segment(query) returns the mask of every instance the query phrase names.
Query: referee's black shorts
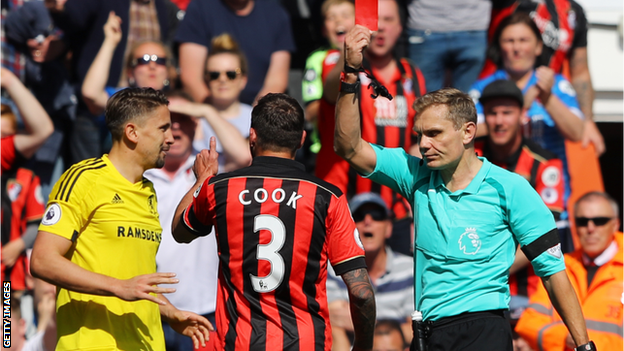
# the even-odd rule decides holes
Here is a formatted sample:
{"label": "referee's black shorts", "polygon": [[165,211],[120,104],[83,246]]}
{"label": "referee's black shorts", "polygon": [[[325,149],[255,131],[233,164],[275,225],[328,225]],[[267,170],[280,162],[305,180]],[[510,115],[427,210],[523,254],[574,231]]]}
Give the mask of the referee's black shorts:
{"label": "referee's black shorts", "polygon": [[495,310],[493,311],[488,311],[469,313],[464,313],[457,316],[443,318],[437,321],[429,323],[429,337],[427,341],[428,351],[481,351],[485,350],[502,351],[513,351],[511,325],[504,315],[503,310]]}

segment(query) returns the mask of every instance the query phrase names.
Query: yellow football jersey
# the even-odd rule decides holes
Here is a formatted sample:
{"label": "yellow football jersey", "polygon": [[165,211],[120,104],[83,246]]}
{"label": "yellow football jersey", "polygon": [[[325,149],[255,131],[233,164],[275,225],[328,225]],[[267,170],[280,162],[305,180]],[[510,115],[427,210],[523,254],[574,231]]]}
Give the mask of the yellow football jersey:
{"label": "yellow football jersey", "polygon": [[[156,197],[152,183],[146,179],[133,184],[122,176],[106,156],[99,158],[86,160],[74,165],[62,175],[51,192],[48,205],[39,229],[71,240],[73,244],[67,255],[73,263],[90,271],[121,279],[127,279],[140,275],[156,272],[155,256],[160,243],[162,230],[159,220]],[[97,296],[60,289],[57,295],[57,317],[58,339],[57,350],[164,350],[164,340],[158,304],[147,301],[126,302],[116,297]]]}

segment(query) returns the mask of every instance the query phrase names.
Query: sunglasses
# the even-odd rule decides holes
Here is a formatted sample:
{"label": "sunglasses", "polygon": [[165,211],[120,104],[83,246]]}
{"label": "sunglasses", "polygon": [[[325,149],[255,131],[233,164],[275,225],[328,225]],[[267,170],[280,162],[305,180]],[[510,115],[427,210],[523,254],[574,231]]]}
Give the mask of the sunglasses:
{"label": "sunglasses", "polygon": [[382,221],[387,219],[388,217],[386,210],[381,208],[369,208],[369,209],[354,211],[353,216],[354,222],[360,222],[364,220],[366,216],[370,214],[373,220],[376,221]]}
{"label": "sunglasses", "polygon": [[609,221],[613,219],[614,218],[608,217],[595,217],[591,218],[581,217],[577,217],[576,216],[575,221],[577,227],[584,227],[588,225],[589,221],[593,222],[595,226],[602,226],[608,223]]}
{"label": "sunglasses", "polygon": [[226,73],[225,74],[228,79],[229,80],[233,80],[237,78],[237,76],[241,74],[241,70],[242,69],[238,68],[236,70],[232,71],[208,71],[207,75],[210,82],[211,81],[218,80],[221,76],[222,73]]}
{"label": "sunglasses", "polygon": [[134,66],[138,66],[145,65],[149,64],[150,62],[154,62],[158,65],[166,66],[167,62],[167,58],[165,57],[160,57],[156,55],[152,55],[146,54],[141,57],[135,59]]}

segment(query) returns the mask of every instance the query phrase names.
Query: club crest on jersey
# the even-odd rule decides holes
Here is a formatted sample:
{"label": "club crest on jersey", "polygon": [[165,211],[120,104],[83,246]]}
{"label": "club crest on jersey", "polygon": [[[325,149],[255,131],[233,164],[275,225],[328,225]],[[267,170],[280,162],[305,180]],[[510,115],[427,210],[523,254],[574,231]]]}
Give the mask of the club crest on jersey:
{"label": "club crest on jersey", "polygon": [[476,232],[476,228],[467,227],[465,231],[460,237],[458,241],[460,250],[462,250],[464,254],[470,255],[474,255],[478,252],[481,247],[482,242]]}
{"label": "club crest on jersey", "polygon": [[42,224],[47,226],[56,224],[60,220],[62,213],[61,214],[61,209],[59,205],[55,203],[54,203],[49,206],[44,214],[41,222]]}
{"label": "club crest on jersey", "polygon": [[19,196],[23,188],[21,184],[15,180],[11,179],[7,183],[6,187],[8,196],[13,203]]}
{"label": "club crest on jersey", "polygon": [[561,174],[558,168],[554,166],[548,166],[543,172],[541,178],[542,182],[548,187],[553,187],[559,184],[559,183],[561,179]]}
{"label": "club crest on jersey", "polygon": [[149,210],[152,215],[157,215],[158,212],[157,211],[156,206],[157,208],[156,202],[156,198],[153,194],[149,196],[147,201]]}

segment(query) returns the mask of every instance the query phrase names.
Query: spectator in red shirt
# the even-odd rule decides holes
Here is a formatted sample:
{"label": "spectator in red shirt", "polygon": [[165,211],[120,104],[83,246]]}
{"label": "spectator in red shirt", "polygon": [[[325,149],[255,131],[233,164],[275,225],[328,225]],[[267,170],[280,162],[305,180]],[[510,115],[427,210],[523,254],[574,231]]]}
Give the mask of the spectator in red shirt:
{"label": "spectator in red shirt", "polygon": [[[18,109],[25,125],[26,133],[13,135],[2,135],[1,144],[1,170],[4,172],[11,168],[19,155],[25,158],[30,158],[52,133],[54,128],[52,123],[48,115],[37,100],[11,71],[3,67],[0,70],[1,76],[0,84],[2,88],[6,90]],[[2,114],[10,112],[3,107]]]}

